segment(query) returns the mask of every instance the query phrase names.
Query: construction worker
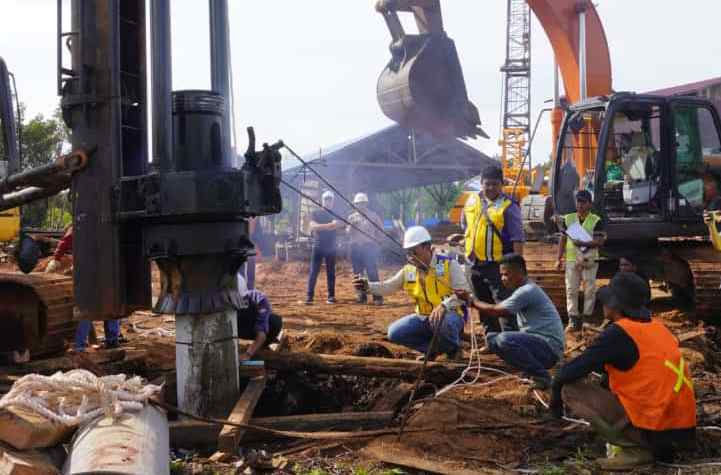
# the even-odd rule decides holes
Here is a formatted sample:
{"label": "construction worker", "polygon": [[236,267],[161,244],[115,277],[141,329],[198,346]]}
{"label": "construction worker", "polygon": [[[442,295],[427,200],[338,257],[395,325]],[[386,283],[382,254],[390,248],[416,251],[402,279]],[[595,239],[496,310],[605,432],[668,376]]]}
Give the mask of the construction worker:
{"label": "construction worker", "polygon": [[416,303],[415,313],[406,316],[392,323],[388,329],[388,337],[391,342],[407,346],[426,355],[433,338],[434,332],[438,332],[435,345],[429,352],[431,358],[444,353],[455,359],[461,347],[461,337],[465,320],[463,302],[455,296],[454,290],[470,290],[463,270],[456,260],[433,250],[430,233],[423,226],[413,226],[406,230],[403,241],[408,263],[391,278],[382,282],[370,282],[364,278],[355,276],[353,283],[356,288],[363,291],[368,291],[374,295],[384,296],[403,289]]}
{"label": "construction worker", "polygon": [[[449,236],[449,241],[453,244],[464,240],[466,260],[471,263],[471,280],[474,296],[482,302],[493,303],[502,300],[505,295],[501,285],[499,262],[504,254],[513,252],[522,256],[524,239],[520,208],[511,198],[502,193],[503,181],[503,173],[500,167],[494,165],[486,168],[481,175],[481,192],[470,196],[465,204],[462,221],[465,226],[465,236],[455,235]],[[503,330],[517,330],[515,320],[488,318],[483,322],[487,332],[499,332]]]}
{"label": "construction worker", "polygon": [[325,260],[327,279],[327,304],[336,304],[335,293],[335,275],[337,230],[344,226],[328,211],[333,209],[335,195],[330,191],[325,191],[322,195],[322,208],[314,211],[311,217],[310,230],[313,236],[310,266],[310,272],[308,281],[306,305],[312,305],[314,297],[315,287],[322,263]]}
{"label": "construction worker", "polygon": [[[582,354],[560,368],[553,381],[550,407],[556,418],[564,414],[564,403],[574,416],[586,419],[608,442],[608,457],[597,461],[604,470],[628,470],[657,459],[668,462],[675,450],[695,439],[696,411],[694,391],[689,369],[680,351],[677,339],[661,322],[653,318],[646,306],[649,290],[645,281],[635,274],[622,272],[614,276],[609,285],[598,290],[598,298],[602,303],[605,317],[612,322]],[[603,367],[608,377],[608,389],[582,379]]]}
{"label": "construction worker", "polygon": [[704,221],[708,226],[710,238],[716,250],[721,251],[721,184],[716,175],[708,171],[704,176]]}
{"label": "construction worker", "polygon": [[[353,204],[361,211],[356,211],[349,215],[348,221],[353,226],[348,226],[347,230],[350,236],[351,261],[354,275],[362,275],[365,270],[369,280],[375,282],[379,280],[377,263],[380,249],[378,243],[373,238],[379,236],[378,227],[382,229],[383,223],[380,217],[368,207],[368,196],[364,193],[357,193],[354,197]],[[367,293],[361,290],[356,290],[356,299],[358,303],[367,303]],[[374,304],[383,305],[383,297],[374,295],[373,300]]]}
{"label": "construction worker", "polygon": [[540,389],[548,389],[552,381],[548,370],[563,358],[565,341],[562,321],[555,306],[546,293],[537,285],[528,279],[526,264],[524,258],[517,254],[508,254],[500,260],[500,271],[503,286],[513,292],[510,296],[497,304],[489,304],[462,292],[456,294],[478,310],[481,320],[492,318],[504,318],[517,320],[519,331],[486,332],[486,344],[488,349],[533,380],[534,387]]}
{"label": "construction worker", "polygon": [[[64,258],[72,256],[73,244],[73,228],[71,224],[65,230],[64,236],[59,242],[54,253],[53,258],[49,261],[45,271],[47,273],[56,273],[61,270],[61,263]],[[104,345],[105,349],[115,348],[119,347],[122,336],[120,332],[120,320],[104,320],[103,323],[105,336]],[[92,321],[88,320],[80,320],[74,338],[74,350],[77,352],[84,352],[86,348],[90,334],[93,330]]]}
{"label": "construction worker", "polygon": [[241,361],[252,360],[258,350],[265,347],[278,340],[282,327],[282,318],[273,312],[270,302],[266,295],[257,289],[249,289],[244,277],[238,272],[237,277],[237,284],[238,292],[241,298],[241,308],[237,310],[238,338],[254,341],[243,354],[238,355]]}
{"label": "construction worker", "polygon": [[[563,227],[567,230],[577,222],[585,230],[591,239],[590,241],[582,241],[573,239],[563,233],[559,242],[558,253],[557,269],[562,269],[565,261],[565,274],[567,309],[569,320],[568,329],[572,331],[581,331],[584,319],[588,319],[593,313],[595,303],[596,285],[596,278],[598,270],[598,248],[602,246],[605,240],[601,237],[593,237],[595,233],[603,230],[603,223],[600,217],[592,212],[592,197],[590,192],[586,190],[578,190],[576,194],[576,212],[567,214],[563,218]],[[584,300],[583,311],[579,313],[579,299],[580,287],[583,282],[584,289]]]}

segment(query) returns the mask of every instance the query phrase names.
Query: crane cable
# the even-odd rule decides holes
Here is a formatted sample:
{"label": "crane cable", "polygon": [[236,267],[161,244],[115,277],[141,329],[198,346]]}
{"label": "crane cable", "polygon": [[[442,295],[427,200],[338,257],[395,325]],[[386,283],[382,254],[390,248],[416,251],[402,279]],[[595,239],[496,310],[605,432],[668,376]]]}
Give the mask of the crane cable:
{"label": "crane cable", "polygon": [[[366,232],[331,209],[324,206],[312,197],[281,178],[281,183],[291,190],[320,208],[324,210],[350,227],[356,230],[381,246],[384,244],[374,236]],[[405,260],[406,258],[405,254],[403,254],[393,249],[389,249],[389,251]]]}
{"label": "crane cable", "polygon": [[393,236],[385,231],[382,226],[379,226],[376,222],[372,220],[361,210],[353,203],[349,200],[334,186],[327,180],[307,162],[303,159],[292,149],[288,145],[284,143],[284,147],[298,160],[315,175],[336,194],[342,198],[348,205],[374,226],[377,229],[393,242],[402,248],[402,244]]}

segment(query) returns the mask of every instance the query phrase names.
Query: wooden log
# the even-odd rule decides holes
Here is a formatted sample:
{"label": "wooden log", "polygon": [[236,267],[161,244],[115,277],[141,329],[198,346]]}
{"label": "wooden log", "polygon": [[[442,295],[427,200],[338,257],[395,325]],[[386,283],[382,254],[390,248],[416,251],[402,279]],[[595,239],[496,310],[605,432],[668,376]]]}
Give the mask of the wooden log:
{"label": "wooden log", "polygon": [[23,364],[16,365],[9,367],[0,367],[0,373],[9,374],[28,374],[32,373],[43,374],[51,374],[60,371],[65,371],[78,368],[83,368],[85,361],[92,364],[97,365],[109,363],[124,359],[126,354],[124,349],[119,348],[86,353],[81,356],[67,356],[38,360]]}
{"label": "wooden log", "polygon": [[136,413],[124,413],[115,419],[107,417],[99,418],[80,429],[69,452],[63,470],[63,475],[76,475],[94,473],[111,473],[117,475],[169,475],[170,471],[168,460],[169,449],[168,422],[165,413],[149,405]]}
{"label": "wooden log", "polygon": [[[379,411],[375,412],[356,412],[298,415],[275,417],[251,418],[248,424],[278,430],[288,430],[308,432],[337,430],[342,431],[358,429],[368,430],[381,428],[388,425],[393,419],[394,411]],[[169,425],[171,446],[182,448],[207,448],[215,445],[222,425],[190,420],[172,421]],[[260,431],[248,430],[243,437],[242,442],[253,442],[278,438],[277,437]]]}
{"label": "wooden log", "polygon": [[[228,420],[235,423],[247,423],[251,418],[257,404],[265,388],[266,380],[265,376],[259,376],[251,379],[230,414]],[[245,431],[238,427],[228,426],[224,426],[218,438],[218,449],[223,452],[234,453],[240,442],[243,436]]]}
{"label": "wooden log", "polygon": [[17,407],[10,407],[0,411],[0,440],[17,449],[22,450],[55,446],[68,438],[73,432],[74,428],[49,421],[44,417],[29,410]]}
{"label": "wooden log", "polygon": [[[266,368],[275,370],[292,372],[301,371],[309,371],[322,374],[338,374],[359,376],[392,378],[410,381],[415,381],[423,362],[409,360],[372,357],[362,357],[343,355],[330,355],[294,352],[280,352],[262,351],[257,357],[265,361]],[[445,384],[456,380],[467,366],[464,364],[429,362],[425,371],[425,380],[437,384]]]}

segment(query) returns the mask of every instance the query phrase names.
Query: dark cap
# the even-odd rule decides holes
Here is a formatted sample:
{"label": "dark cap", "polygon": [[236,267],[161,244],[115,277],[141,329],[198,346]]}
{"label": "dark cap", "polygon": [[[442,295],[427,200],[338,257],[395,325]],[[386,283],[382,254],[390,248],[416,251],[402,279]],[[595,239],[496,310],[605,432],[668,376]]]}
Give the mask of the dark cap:
{"label": "dark cap", "polygon": [[587,190],[578,190],[575,195],[575,197],[577,201],[590,202],[592,201],[592,197],[591,193]]}
{"label": "dark cap", "polygon": [[484,179],[503,180],[503,171],[499,166],[495,165],[490,165],[483,170],[481,176],[482,180]]}
{"label": "dark cap", "polygon": [[627,317],[645,319],[650,317],[651,313],[646,307],[649,301],[650,294],[650,290],[647,282],[636,274],[628,272],[618,272],[611,280],[608,286],[604,286],[599,290],[597,295],[602,304],[620,312]]}

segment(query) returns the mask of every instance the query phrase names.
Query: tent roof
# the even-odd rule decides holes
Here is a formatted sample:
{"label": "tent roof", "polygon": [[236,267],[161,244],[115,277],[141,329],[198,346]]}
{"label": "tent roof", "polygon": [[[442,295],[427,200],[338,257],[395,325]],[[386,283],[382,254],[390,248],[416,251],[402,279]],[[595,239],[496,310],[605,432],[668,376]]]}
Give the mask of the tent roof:
{"label": "tent roof", "polygon": [[[442,183],[466,180],[480,173],[483,168],[497,162],[478,150],[456,139],[441,140],[425,134],[415,133],[415,163],[412,159],[412,142],[409,138],[409,131],[397,125],[393,125],[362,137],[337,145],[319,153],[303,158],[326,179],[343,192],[383,192]],[[284,179],[297,183],[305,178],[315,179],[313,173],[301,165],[284,171]]]}

